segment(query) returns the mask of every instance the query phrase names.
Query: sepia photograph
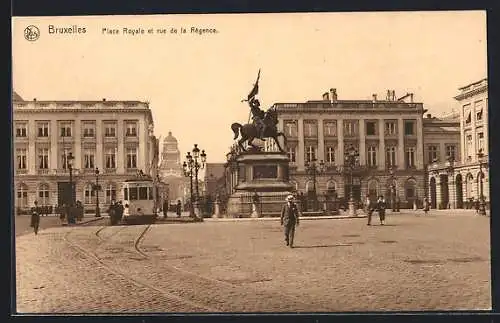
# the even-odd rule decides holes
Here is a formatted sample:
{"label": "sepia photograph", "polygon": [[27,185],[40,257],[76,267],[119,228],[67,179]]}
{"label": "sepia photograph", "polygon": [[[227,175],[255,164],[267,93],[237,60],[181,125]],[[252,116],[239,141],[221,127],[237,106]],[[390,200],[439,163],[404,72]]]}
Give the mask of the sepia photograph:
{"label": "sepia photograph", "polygon": [[12,129],[14,274],[13,307],[14,315],[230,313],[310,313],[456,311],[490,311],[492,306],[488,116],[487,11],[457,11],[121,15],[12,17]]}

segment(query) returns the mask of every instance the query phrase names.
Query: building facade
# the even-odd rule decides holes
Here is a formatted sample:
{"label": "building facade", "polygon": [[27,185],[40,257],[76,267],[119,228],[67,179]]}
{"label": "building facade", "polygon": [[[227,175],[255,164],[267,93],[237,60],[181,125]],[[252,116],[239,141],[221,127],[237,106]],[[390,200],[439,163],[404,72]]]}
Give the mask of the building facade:
{"label": "building facade", "polygon": [[177,200],[186,201],[185,191],[189,183],[189,179],[184,176],[177,139],[172,134],[172,132],[168,132],[168,136],[163,141],[163,147],[161,155],[161,161],[159,167],[159,174],[162,181],[168,184],[168,200],[172,203],[176,203]]}
{"label": "building facade", "polygon": [[[414,102],[412,93],[396,99],[394,91],[388,91],[385,100],[379,100],[374,93],[372,100],[338,100],[336,89],[332,89],[324,94],[322,101],[308,101],[304,103],[279,103],[273,104],[279,115],[278,128],[285,133],[287,141],[287,151],[290,162],[290,178],[296,190],[307,195],[312,193],[315,187],[318,196],[326,194],[335,195],[339,198],[348,199],[351,192],[355,200],[362,201],[368,196],[384,195],[390,202],[399,200],[401,207],[412,206],[414,201],[423,199],[425,190],[425,178],[423,124],[423,104]],[[350,169],[345,164],[347,154],[352,148],[357,155],[355,168]],[[308,167],[314,160],[318,166],[321,160],[324,167],[313,175],[308,171]],[[271,139],[266,144],[266,149],[274,149]]]}
{"label": "building facade", "polygon": [[483,79],[459,88],[460,93],[455,98],[459,108],[460,148],[458,158],[447,160],[438,160],[428,165],[429,177],[429,199],[435,202],[436,208],[472,208],[471,201],[477,201],[483,196],[486,202],[489,202],[490,190],[489,191],[488,139],[488,79]]}
{"label": "building facade", "polygon": [[[122,200],[121,182],[140,171],[155,178],[158,158],[158,142],[153,132],[154,126],[149,103],[137,101],[67,101],[25,101],[14,92],[13,101],[13,126],[15,179],[15,206],[19,209],[25,209],[32,206],[35,200],[42,206],[52,206],[70,203],[71,199],[82,202],[86,209],[95,208],[96,198],[98,193],[103,211],[112,200]],[[102,191],[96,192],[94,185],[96,181],[96,168],[100,169],[98,179]],[[71,165],[73,190],[70,187],[70,156],[74,157]]]}

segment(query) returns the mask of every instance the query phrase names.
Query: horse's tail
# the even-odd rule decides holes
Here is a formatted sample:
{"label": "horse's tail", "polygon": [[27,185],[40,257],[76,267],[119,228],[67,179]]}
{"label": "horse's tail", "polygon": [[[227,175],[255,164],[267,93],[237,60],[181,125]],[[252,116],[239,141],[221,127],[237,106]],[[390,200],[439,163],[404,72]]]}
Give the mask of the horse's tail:
{"label": "horse's tail", "polygon": [[232,140],[236,140],[238,138],[240,131],[242,127],[243,126],[239,123],[233,123],[231,126],[231,128],[234,134],[234,139]]}

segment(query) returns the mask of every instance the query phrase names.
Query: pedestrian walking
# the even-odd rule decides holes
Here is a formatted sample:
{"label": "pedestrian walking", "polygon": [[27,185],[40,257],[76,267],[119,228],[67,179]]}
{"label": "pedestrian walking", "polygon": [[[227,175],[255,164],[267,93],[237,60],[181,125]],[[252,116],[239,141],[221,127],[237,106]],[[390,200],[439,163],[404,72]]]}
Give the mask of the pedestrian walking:
{"label": "pedestrian walking", "polygon": [[426,198],[428,197],[424,198],[423,205],[424,214],[427,215],[429,211],[430,208],[428,199]]}
{"label": "pedestrian walking", "polygon": [[377,203],[377,209],[379,216],[381,226],[385,224],[386,202],[383,196],[381,195],[378,200]]}
{"label": "pedestrian walking", "polygon": [[167,204],[169,204],[167,200],[164,200],[162,207],[163,213],[164,218],[167,218],[168,214],[168,209],[169,205]]}
{"label": "pedestrian walking", "polygon": [[181,201],[179,200],[178,199],[176,206],[176,213],[177,217],[181,217],[182,205]]}
{"label": "pedestrian walking", "polygon": [[477,199],[474,201],[474,205],[476,213],[476,214],[480,214],[479,213],[480,204],[479,199]]}
{"label": "pedestrian walking", "polygon": [[367,215],[367,219],[368,219],[367,225],[371,225],[371,221],[374,210],[375,212],[376,205],[375,201],[367,197],[367,199],[365,205]]}
{"label": "pedestrian walking", "polygon": [[36,200],[34,203],[34,207],[32,208],[31,221],[31,227],[33,227],[35,235],[39,234],[38,233],[39,226],[40,220],[40,216],[41,210],[39,206],[38,208],[38,203]]}
{"label": "pedestrian walking", "polygon": [[110,224],[113,225],[117,224],[117,209],[115,203],[114,199],[113,202],[112,200],[108,209],[108,214],[110,218]]}
{"label": "pedestrian walking", "polygon": [[123,217],[124,209],[122,202],[123,201],[118,201],[118,203],[116,207],[117,219],[118,222],[122,222],[121,221]]}
{"label": "pedestrian walking", "polygon": [[299,213],[298,208],[296,204],[293,200],[293,196],[289,195],[286,199],[286,203],[283,205],[281,213],[281,224],[284,228],[285,240],[287,246],[293,248],[294,237],[295,231],[295,227],[299,225]]}

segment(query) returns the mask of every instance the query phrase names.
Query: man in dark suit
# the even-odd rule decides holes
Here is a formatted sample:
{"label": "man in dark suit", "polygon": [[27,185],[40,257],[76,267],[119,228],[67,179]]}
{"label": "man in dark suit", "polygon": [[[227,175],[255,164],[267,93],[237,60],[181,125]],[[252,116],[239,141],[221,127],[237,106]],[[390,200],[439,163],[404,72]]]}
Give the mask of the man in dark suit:
{"label": "man in dark suit", "polygon": [[281,217],[281,225],[284,226],[285,241],[287,246],[293,249],[293,244],[295,229],[295,227],[299,225],[299,213],[298,208],[293,200],[293,196],[289,195],[286,199],[286,204],[282,206]]}

